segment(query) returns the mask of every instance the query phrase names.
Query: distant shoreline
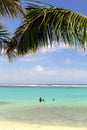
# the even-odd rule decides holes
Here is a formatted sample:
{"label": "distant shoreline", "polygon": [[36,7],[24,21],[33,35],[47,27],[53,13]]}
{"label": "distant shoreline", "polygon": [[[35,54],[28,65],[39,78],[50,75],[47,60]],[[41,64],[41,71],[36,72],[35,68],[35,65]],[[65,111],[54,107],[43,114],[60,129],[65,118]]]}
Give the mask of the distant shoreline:
{"label": "distant shoreline", "polygon": [[0,88],[87,88],[87,84],[0,84]]}

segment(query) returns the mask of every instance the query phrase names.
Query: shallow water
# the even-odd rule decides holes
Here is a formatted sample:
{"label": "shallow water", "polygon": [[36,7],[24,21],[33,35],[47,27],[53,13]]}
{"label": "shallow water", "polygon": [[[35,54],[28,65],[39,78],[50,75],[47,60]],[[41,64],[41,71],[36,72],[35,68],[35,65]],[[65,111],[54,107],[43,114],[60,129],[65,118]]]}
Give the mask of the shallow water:
{"label": "shallow water", "polygon": [[[81,86],[81,88],[70,88],[72,86],[65,88],[56,88],[54,85],[54,88],[49,88],[49,85],[48,88],[6,88],[0,88],[0,120],[5,120],[21,122],[29,123],[34,124],[44,124],[58,125],[62,125],[82,127],[84,126],[87,127],[87,88],[82,88],[84,86]],[[39,97],[43,97],[45,101],[40,103],[39,101]],[[55,99],[53,102],[53,98]]]}

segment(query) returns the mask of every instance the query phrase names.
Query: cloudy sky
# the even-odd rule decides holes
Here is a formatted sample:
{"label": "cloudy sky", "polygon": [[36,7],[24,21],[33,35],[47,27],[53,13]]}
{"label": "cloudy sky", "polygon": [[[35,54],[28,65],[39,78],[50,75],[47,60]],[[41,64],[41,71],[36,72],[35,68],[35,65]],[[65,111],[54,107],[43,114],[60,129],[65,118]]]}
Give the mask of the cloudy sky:
{"label": "cloudy sky", "polygon": [[[0,83],[8,83],[33,84],[87,84],[87,52],[84,53],[80,50],[77,51],[76,49],[72,48],[70,48],[62,43],[61,42],[61,46],[59,48],[56,44],[51,50],[50,46],[48,50],[44,50],[44,49],[40,52],[34,55],[31,55],[14,60],[12,63],[9,63],[6,57],[0,57]],[[62,7],[76,11],[85,15],[87,15],[87,0],[81,0],[83,1],[75,0],[44,0],[52,4],[57,6]],[[14,32],[16,27],[19,25],[20,21],[20,19],[18,18],[16,19],[8,21],[10,20],[8,19],[4,20],[4,22],[11,33],[13,33]]]}

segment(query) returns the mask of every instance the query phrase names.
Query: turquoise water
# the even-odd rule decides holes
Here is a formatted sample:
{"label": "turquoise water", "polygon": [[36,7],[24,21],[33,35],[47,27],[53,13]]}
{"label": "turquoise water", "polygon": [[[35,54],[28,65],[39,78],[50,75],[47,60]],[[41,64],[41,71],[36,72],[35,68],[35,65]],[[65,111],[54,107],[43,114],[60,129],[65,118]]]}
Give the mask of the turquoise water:
{"label": "turquoise water", "polygon": [[[14,107],[18,105],[18,107],[21,106],[32,106],[30,107],[37,106],[41,106],[40,101],[39,103],[39,99],[41,96],[45,100],[42,106],[68,106],[66,105],[71,106],[87,106],[87,88],[0,88],[0,99],[1,105],[7,107],[5,106],[9,107],[14,106]],[[53,99],[54,97],[55,101],[53,103]],[[4,103],[8,102],[7,103],[7,104]],[[2,105],[3,104],[5,105]]]}
{"label": "turquoise water", "polygon": [[[29,87],[28,85],[25,89],[23,85],[21,88],[17,88],[17,87],[21,87],[17,85],[15,89],[12,85],[12,88],[8,86],[8,88],[4,87],[0,88],[0,120],[5,120],[12,121],[29,123],[33,124],[58,125],[58,124],[62,125],[82,127],[86,127],[87,129],[87,89],[85,85],[85,87],[80,85],[80,87],[78,86],[55,86],[55,85],[50,88],[50,85],[43,87],[42,85],[40,89],[40,86],[31,86],[31,88],[27,88]],[[41,97],[44,98],[44,102],[39,102],[39,98]],[[53,98],[55,99],[53,102]]]}

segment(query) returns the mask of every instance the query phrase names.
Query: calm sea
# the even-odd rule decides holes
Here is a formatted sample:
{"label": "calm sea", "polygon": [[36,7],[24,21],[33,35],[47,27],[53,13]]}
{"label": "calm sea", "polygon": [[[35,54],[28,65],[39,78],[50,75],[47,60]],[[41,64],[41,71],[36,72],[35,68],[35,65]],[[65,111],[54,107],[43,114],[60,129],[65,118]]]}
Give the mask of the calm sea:
{"label": "calm sea", "polygon": [[[58,124],[73,125],[73,124],[77,126],[87,126],[87,89],[85,84],[85,86],[83,85],[54,85],[32,86],[25,86],[15,85],[11,87],[12,86],[6,85],[8,86],[2,86],[0,89],[0,120],[7,120],[20,121],[28,123],[33,123],[52,124]],[[39,102],[39,98],[42,97],[44,100],[44,102]]]}
{"label": "calm sea", "polygon": [[[86,85],[84,88],[84,85],[63,85],[59,86],[55,85],[54,86],[50,85],[37,86],[33,85],[35,86],[22,86],[18,85],[20,86],[12,86],[12,89],[11,86],[6,86],[5,88],[5,86],[0,88],[0,101],[1,105],[7,107],[5,106],[11,107],[11,105],[15,107],[15,105],[19,107],[20,105],[25,106],[35,107],[36,106],[41,106],[40,101],[39,103],[39,99],[41,96],[44,100],[44,102],[42,106],[68,106],[66,105],[71,106],[87,106],[87,90]],[[54,102],[53,100],[54,98]]]}

